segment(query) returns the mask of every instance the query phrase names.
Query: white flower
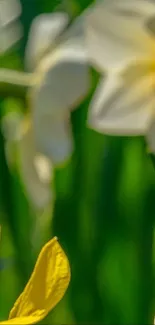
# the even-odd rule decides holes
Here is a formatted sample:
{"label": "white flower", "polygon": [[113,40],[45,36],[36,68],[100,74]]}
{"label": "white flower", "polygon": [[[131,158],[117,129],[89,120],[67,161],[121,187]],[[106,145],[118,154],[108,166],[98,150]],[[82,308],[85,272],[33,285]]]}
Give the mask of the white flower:
{"label": "white flower", "polygon": [[18,0],[0,0],[0,55],[1,55],[8,50],[21,38],[22,34],[22,30],[21,25],[18,19],[21,13],[21,8],[20,4]]}
{"label": "white flower", "polygon": [[79,18],[67,29],[68,19],[65,13],[53,13],[51,14],[44,14],[37,17],[34,21],[31,28],[26,53],[26,62],[29,69],[35,68],[35,75],[34,86],[30,90],[30,101],[32,117],[32,124],[36,146],[38,151],[49,157],[54,165],[60,165],[70,158],[73,150],[73,142],[71,133],[70,116],[71,111],[76,108],[89,92],[90,82],[89,68],[87,63],[86,46],[85,48],[84,37],[83,18]]}
{"label": "white flower", "polygon": [[150,149],[155,151],[155,76],[155,2],[147,0],[106,0],[95,5],[86,18],[86,34],[88,54],[91,62],[98,70],[102,75],[106,74],[106,78],[101,80],[91,104],[88,121],[89,126],[101,132],[116,135],[146,135],[149,143]]}
{"label": "white flower", "polygon": [[[41,211],[50,206],[53,196],[51,189],[52,173],[52,165],[49,159],[43,155],[37,152],[35,146],[34,142],[33,131],[30,119],[24,117],[18,113],[13,112],[5,115],[2,119],[1,125],[5,140],[6,157],[10,169],[14,168],[15,164],[18,164],[20,176],[23,182],[26,193],[34,209],[41,210]],[[16,153],[16,149],[17,147],[17,155]]]}
{"label": "white flower", "polygon": [[[75,109],[87,94],[90,86],[89,71],[87,63],[87,58],[85,49],[83,27],[83,18],[79,17],[68,29],[68,15],[61,13],[54,13],[52,14],[43,14],[35,18],[31,28],[25,55],[26,66],[33,73],[25,77],[31,78],[30,83],[28,98],[31,110],[25,120],[19,121],[15,118],[5,119],[5,134],[9,144],[11,139],[17,144],[19,153],[19,170],[28,196],[34,207],[38,209],[44,209],[48,206],[52,199],[53,195],[50,184],[53,165],[58,165],[63,163],[70,158],[73,148],[70,120],[70,116],[71,110]],[[23,83],[21,74],[15,73],[9,75],[2,71],[2,77],[17,84]],[[8,149],[8,161],[13,158]]]}
{"label": "white flower", "polygon": [[19,147],[18,145],[19,153],[19,162],[20,166],[19,170],[25,186],[26,191],[30,201],[33,205],[33,206],[39,210],[43,210],[51,204],[53,197],[53,193],[51,188],[52,174],[52,165],[49,159],[43,155],[36,151],[34,141],[32,125],[31,126],[30,121],[24,121],[24,125],[21,131],[21,137],[19,141]]}

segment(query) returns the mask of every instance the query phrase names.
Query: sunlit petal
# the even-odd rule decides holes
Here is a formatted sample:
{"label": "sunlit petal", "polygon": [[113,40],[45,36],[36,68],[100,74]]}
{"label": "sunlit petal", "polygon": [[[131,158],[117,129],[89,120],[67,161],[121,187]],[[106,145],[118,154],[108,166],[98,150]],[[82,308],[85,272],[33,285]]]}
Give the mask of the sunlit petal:
{"label": "sunlit petal", "polygon": [[141,0],[121,1],[110,1],[100,2],[94,6],[86,18],[86,34],[88,54],[91,61],[100,71],[104,71],[104,69],[110,69],[119,68],[131,61],[135,61],[140,58],[144,58],[148,54],[153,57],[155,54],[155,44],[154,39],[145,26],[147,19],[155,13],[155,2]]}
{"label": "sunlit petal", "polygon": [[90,127],[104,133],[116,135],[132,135],[145,134],[152,116],[153,109],[155,106],[155,98],[152,75],[150,70],[144,66],[140,67],[134,67],[134,72],[131,68],[127,70],[121,75],[110,75],[105,80],[101,80],[91,104],[88,123]]}
{"label": "sunlit petal", "polygon": [[39,256],[33,272],[23,292],[19,297],[10,313],[8,321],[0,322],[0,324],[25,324],[25,325],[38,323],[41,320],[48,314],[50,310],[54,308],[57,303],[61,300],[68,286],[70,279],[70,270],[68,260],[57,240],[57,238],[54,238],[47,243],[43,248]]}
{"label": "sunlit petal", "polygon": [[31,27],[27,45],[26,50],[26,64],[29,69],[34,69],[42,57],[50,47],[51,45],[51,50],[54,42],[57,38],[63,31],[67,25],[69,19],[67,14],[58,12],[56,13],[46,14],[42,14],[38,16],[34,19],[32,24]]}

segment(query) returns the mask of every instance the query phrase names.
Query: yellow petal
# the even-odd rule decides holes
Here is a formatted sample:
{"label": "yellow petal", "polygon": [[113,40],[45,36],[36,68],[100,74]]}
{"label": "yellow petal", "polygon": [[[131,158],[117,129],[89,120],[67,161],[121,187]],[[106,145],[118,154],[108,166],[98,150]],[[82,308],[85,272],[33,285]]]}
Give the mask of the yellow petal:
{"label": "yellow petal", "polygon": [[0,322],[1,325],[8,324],[25,324],[25,325],[38,323],[41,320],[48,314],[50,310],[54,308],[57,303],[61,300],[68,286],[70,279],[70,270],[68,260],[66,256],[58,242],[56,236],[46,244],[43,248],[39,256],[32,274],[29,281],[26,286],[24,290],[17,300],[9,315],[9,320]]}

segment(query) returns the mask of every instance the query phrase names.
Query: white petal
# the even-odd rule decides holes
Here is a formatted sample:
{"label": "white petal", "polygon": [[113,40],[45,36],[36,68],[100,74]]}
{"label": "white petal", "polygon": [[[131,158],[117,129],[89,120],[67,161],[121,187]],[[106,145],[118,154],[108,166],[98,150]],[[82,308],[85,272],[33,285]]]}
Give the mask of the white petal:
{"label": "white petal", "polygon": [[25,58],[26,56],[26,64],[29,69],[34,69],[43,55],[50,47],[50,46],[54,45],[54,41],[58,38],[63,31],[67,25],[69,19],[67,14],[63,13],[52,13],[50,14],[42,14],[35,18],[32,23],[28,40],[28,45],[27,43]]}
{"label": "white petal", "polygon": [[11,22],[15,20],[20,16],[21,12],[21,6],[19,1],[17,0],[1,0],[0,3],[0,28],[5,26],[11,23]]}
{"label": "white petal", "polygon": [[68,28],[64,33],[62,39],[63,42],[67,40],[75,40],[79,39],[84,41],[85,39],[85,15],[83,14],[79,16],[78,16]]}
{"label": "white petal", "polygon": [[152,120],[149,126],[147,134],[147,135],[148,151],[154,153],[155,155],[155,119],[152,119]]}
{"label": "white petal", "polygon": [[122,76],[112,75],[108,76],[105,81],[101,80],[91,104],[90,109],[88,121],[90,127],[104,133],[116,135],[141,135],[145,134],[152,116],[152,112],[155,106],[155,97],[153,83],[152,84],[153,79],[151,73],[147,75],[143,75],[144,71],[143,69],[141,78],[134,79],[132,69],[130,71]]}
{"label": "white petal", "polygon": [[146,21],[145,26],[148,30],[148,32],[152,34],[153,37],[155,37],[155,16],[152,16]]}
{"label": "white petal", "polygon": [[21,8],[20,4],[18,0],[1,0],[0,3],[0,55],[4,53],[12,47],[22,36],[22,27],[18,19],[21,13]]}
{"label": "white petal", "polygon": [[46,183],[48,184],[50,182],[51,178],[51,163],[48,158],[43,155],[38,153],[34,159],[34,165],[38,174],[40,181],[44,182],[42,183]]}
{"label": "white petal", "polygon": [[41,77],[39,86],[37,85],[33,101],[33,106],[35,110],[39,111],[39,112],[43,110],[52,114],[66,110],[67,111],[76,108],[88,93],[90,86],[90,79],[89,68],[87,63],[87,59],[83,48],[80,43],[74,43],[68,41],[65,45],[58,49],[53,55],[46,57],[46,59],[42,61],[42,63],[39,68],[39,72]]}
{"label": "white petal", "polygon": [[76,36],[80,34],[76,31],[71,37],[65,37],[62,44],[55,51],[44,58],[40,63],[38,70],[38,75],[40,75],[40,79],[37,84],[31,95],[33,116],[33,123],[35,132],[35,136],[38,149],[49,157],[55,165],[59,165],[66,161],[71,155],[73,150],[73,146],[69,123],[69,112],[73,109],[77,107],[87,94],[90,87],[90,80],[89,69],[87,61],[86,51],[81,37]]}
{"label": "white petal", "polygon": [[155,3],[149,1],[139,0],[121,1],[123,0],[114,1],[112,0],[99,3],[92,8],[86,18],[86,34],[88,54],[91,62],[101,71],[105,69],[112,69],[116,68],[118,69],[132,60],[136,61],[143,57],[148,56],[155,56],[155,40],[148,31],[145,25],[148,18],[155,13]]}
{"label": "white petal", "polygon": [[22,27],[20,23],[19,22],[15,22],[15,23],[9,25],[5,27],[5,28],[0,31],[0,54],[2,54],[9,50],[12,46],[13,46],[21,39],[22,35]]}
{"label": "white petal", "polygon": [[67,161],[70,157],[72,153],[73,149],[73,144],[68,115],[64,114],[58,115],[47,114],[42,111],[40,115],[36,113],[34,117],[34,128],[36,143],[38,150],[51,159],[52,163],[55,165],[60,165]]}
{"label": "white petal", "polygon": [[40,209],[44,209],[51,201],[50,180],[51,172],[50,174],[51,168],[51,162],[46,157],[42,157],[42,155],[37,152],[34,143],[33,133],[32,129],[30,125],[26,125],[23,135],[19,143],[20,171],[27,194],[31,202],[35,208]]}
{"label": "white petal", "polygon": [[131,1],[125,0],[116,0],[118,1],[112,0],[104,0],[104,4],[113,10],[117,13],[121,15],[125,15],[127,17],[131,17],[129,18],[136,17],[142,17],[147,18],[150,16],[154,13],[155,13],[155,5],[154,0],[129,0]]}

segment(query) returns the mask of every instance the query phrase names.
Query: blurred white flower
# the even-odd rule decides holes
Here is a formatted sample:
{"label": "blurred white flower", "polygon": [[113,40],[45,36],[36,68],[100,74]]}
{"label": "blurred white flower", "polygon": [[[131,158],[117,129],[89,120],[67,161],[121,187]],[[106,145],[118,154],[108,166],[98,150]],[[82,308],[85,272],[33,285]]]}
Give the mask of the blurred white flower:
{"label": "blurred white flower", "polygon": [[149,149],[155,152],[155,2],[142,0],[105,0],[96,4],[88,14],[86,18],[86,39],[89,59],[101,74],[106,74],[106,77],[100,81],[90,107],[88,120],[89,126],[103,133],[117,135],[146,135],[149,143]]}
{"label": "blurred white flower", "polygon": [[53,13],[51,14],[43,14],[35,18],[31,28],[26,51],[26,61],[27,67],[31,70],[35,67],[35,74],[34,85],[30,90],[30,103],[32,111],[32,125],[34,132],[34,136],[37,150],[50,158],[54,165],[60,165],[70,158],[73,150],[73,142],[71,133],[70,116],[71,111],[76,108],[88,93],[90,86],[90,78],[84,39],[84,31],[83,18],[79,18],[67,29],[68,18],[64,13]]}
{"label": "blurred white flower", "polygon": [[[17,143],[19,155],[19,168],[27,194],[30,200],[36,208],[41,209],[45,208],[51,201],[53,194],[50,187],[52,169],[54,165],[60,165],[70,158],[73,150],[73,144],[70,121],[70,112],[77,107],[87,94],[90,86],[90,78],[85,45],[84,40],[84,28],[83,24],[84,20],[80,16],[68,29],[68,15],[61,13],[53,13],[51,14],[43,14],[34,19],[31,28],[25,55],[25,60],[27,68],[31,72],[30,76],[25,76],[31,78],[29,86],[28,99],[30,107],[30,111],[24,122],[11,117],[11,121],[5,119],[5,127],[3,130],[9,144],[11,139]],[[6,81],[5,78],[11,82],[23,85],[22,74],[14,73],[7,75],[3,72],[3,80]],[[12,154],[7,149],[8,162],[12,160]]]}
{"label": "blurred white flower", "polygon": [[22,134],[21,138],[19,142],[19,159],[21,176],[25,185],[26,190],[30,200],[37,209],[43,209],[51,203],[52,199],[53,194],[51,188],[52,165],[48,158],[41,154],[37,152],[35,147],[33,134],[33,130],[31,124],[27,122],[22,130]]}
{"label": "blurred white flower", "polygon": [[19,17],[21,13],[21,9],[20,2],[17,0],[0,0],[0,55],[1,55],[8,50],[21,38],[22,34],[22,27],[19,21]]}
{"label": "blurred white flower", "polygon": [[[49,206],[52,199],[53,194],[51,190],[52,172],[52,167],[51,163],[49,159],[43,155],[37,152],[34,143],[33,132],[30,120],[17,113],[13,112],[6,115],[2,119],[1,126],[2,124],[2,129],[6,142],[6,155],[8,163],[10,167],[14,166],[15,162],[18,161],[20,175],[22,180],[28,197],[31,203],[35,209],[40,210],[44,210],[46,206]],[[15,145],[17,148],[17,154],[16,156],[15,149]]]}

